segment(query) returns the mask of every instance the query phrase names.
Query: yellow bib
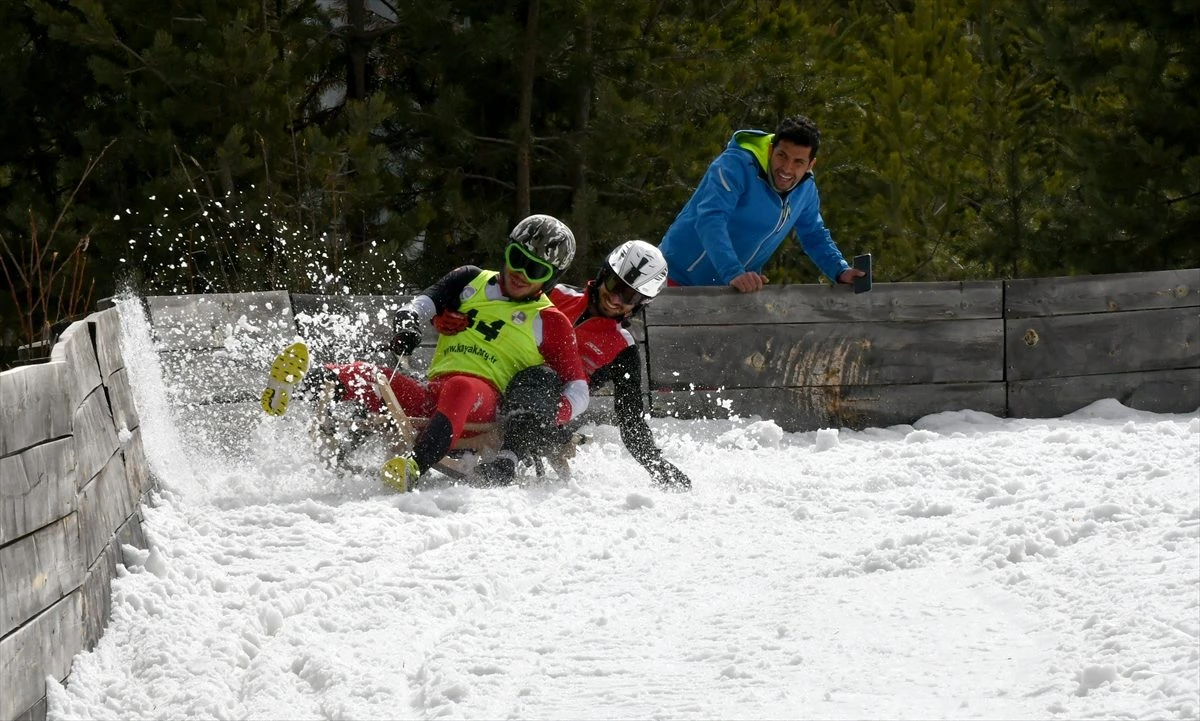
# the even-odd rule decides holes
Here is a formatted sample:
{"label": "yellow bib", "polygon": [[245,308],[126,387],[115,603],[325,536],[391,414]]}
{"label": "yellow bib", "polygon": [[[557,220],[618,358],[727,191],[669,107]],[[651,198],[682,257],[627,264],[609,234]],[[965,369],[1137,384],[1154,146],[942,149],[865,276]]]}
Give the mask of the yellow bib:
{"label": "yellow bib", "polygon": [[470,319],[468,329],[453,335],[440,335],[427,376],[431,378],[450,373],[465,373],[488,379],[503,393],[516,372],[543,364],[544,360],[533,332],[533,324],[541,310],[553,305],[546,295],[527,301],[515,301],[507,299],[488,299],[486,291],[489,281],[499,274],[494,271],[482,271],[464,290],[459,310]]}

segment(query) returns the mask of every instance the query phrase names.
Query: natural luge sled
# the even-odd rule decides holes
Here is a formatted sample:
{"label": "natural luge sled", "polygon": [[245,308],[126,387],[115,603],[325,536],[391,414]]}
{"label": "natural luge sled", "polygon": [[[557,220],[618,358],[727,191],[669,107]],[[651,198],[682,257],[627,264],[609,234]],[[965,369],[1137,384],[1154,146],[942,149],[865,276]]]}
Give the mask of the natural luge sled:
{"label": "natural luge sled", "polygon": [[[370,469],[358,467],[346,460],[346,455],[369,436],[383,435],[390,456],[402,456],[411,453],[416,436],[429,422],[429,418],[408,416],[397,399],[386,376],[377,371],[372,380],[373,389],[383,401],[384,412],[341,417],[333,411],[338,387],[337,381],[325,380],[318,392],[310,431],[322,455],[337,465],[366,474]],[[449,453],[433,467],[451,478],[468,482],[476,481],[478,464],[493,459],[503,443],[503,425],[499,422],[486,423],[466,423],[463,433]],[[272,365],[262,402],[263,411],[274,416],[283,415],[294,391],[308,368],[308,349],[301,343],[295,343],[280,354]],[[544,457],[533,458],[537,477],[544,480],[546,463],[562,481],[568,479],[571,472],[569,461],[574,455],[576,446],[588,441],[587,437],[577,432],[572,434],[570,441],[550,448]]]}

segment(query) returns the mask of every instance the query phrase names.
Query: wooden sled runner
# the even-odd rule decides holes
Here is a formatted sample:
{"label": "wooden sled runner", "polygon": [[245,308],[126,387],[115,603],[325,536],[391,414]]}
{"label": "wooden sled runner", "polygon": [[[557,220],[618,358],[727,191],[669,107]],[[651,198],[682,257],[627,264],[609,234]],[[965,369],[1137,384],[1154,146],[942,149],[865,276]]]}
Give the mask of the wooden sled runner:
{"label": "wooden sled runner", "polygon": [[[459,439],[448,455],[433,467],[453,478],[470,481],[475,478],[478,464],[483,461],[491,460],[503,445],[503,430],[500,422],[486,423],[467,423],[464,428],[465,435]],[[383,401],[392,422],[397,429],[400,440],[401,455],[411,451],[416,434],[428,423],[429,418],[413,418],[406,415],[386,378],[376,372],[374,379],[374,388]],[[576,446],[586,442],[586,437],[577,433],[572,436],[571,442],[552,448],[545,460],[561,480],[570,478],[569,460],[574,456]],[[539,479],[545,479],[545,469],[542,458],[535,459],[535,470]]]}

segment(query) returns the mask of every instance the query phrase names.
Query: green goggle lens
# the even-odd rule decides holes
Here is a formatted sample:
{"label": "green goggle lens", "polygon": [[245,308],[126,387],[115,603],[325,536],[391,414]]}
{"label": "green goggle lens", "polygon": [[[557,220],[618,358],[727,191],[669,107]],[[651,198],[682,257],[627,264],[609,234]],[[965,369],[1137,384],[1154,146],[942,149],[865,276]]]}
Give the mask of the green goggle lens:
{"label": "green goggle lens", "polygon": [[531,255],[523,246],[513,243],[507,246],[505,253],[505,260],[507,267],[511,270],[522,273],[530,282],[539,283],[548,281],[553,276],[556,269],[550,264]]}

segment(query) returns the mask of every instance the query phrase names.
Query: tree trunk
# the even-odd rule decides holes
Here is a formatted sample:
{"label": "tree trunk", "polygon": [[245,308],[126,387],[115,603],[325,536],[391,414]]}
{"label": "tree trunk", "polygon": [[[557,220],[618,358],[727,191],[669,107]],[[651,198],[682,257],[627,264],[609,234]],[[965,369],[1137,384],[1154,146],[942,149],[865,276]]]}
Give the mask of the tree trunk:
{"label": "tree trunk", "polygon": [[531,198],[532,152],[533,134],[531,125],[532,121],[533,86],[535,78],[539,0],[529,0],[527,10],[524,54],[521,62],[516,147],[516,207],[517,221],[531,214]]}
{"label": "tree trunk", "polygon": [[367,95],[367,55],[366,32],[366,15],[365,0],[346,0],[347,18],[351,31],[347,51],[348,58],[346,94],[348,100],[364,100]]}
{"label": "tree trunk", "polygon": [[569,180],[572,190],[571,206],[574,212],[572,230],[577,242],[577,258],[590,263],[590,222],[595,210],[587,206],[589,126],[594,85],[593,32],[592,16],[584,9],[581,22],[579,57],[575,82],[575,93],[572,124],[571,162]]}

